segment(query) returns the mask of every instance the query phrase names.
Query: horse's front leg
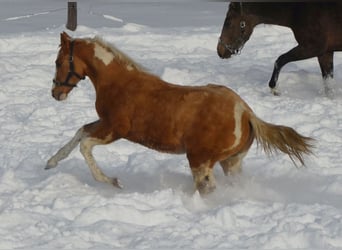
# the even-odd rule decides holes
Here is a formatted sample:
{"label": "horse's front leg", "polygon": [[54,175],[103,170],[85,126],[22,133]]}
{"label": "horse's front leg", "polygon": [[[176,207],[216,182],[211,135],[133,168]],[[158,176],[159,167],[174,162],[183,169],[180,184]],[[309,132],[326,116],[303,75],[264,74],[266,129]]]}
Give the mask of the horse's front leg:
{"label": "horse's front leg", "polygon": [[45,168],[45,169],[49,169],[53,168],[57,166],[58,162],[66,158],[79,143],[84,136],[84,129],[83,127],[78,130],[73,138],[65,145],[60,149],[59,149],[57,153],[49,159]]}
{"label": "horse's front leg", "polygon": [[210,193],[216,188],[215,179],[212,170],[214,163],[209,160],[205,160],[201,159],[199,160],[197,159],[201,157],[195,157],[197,156],[193,155],[188,154],[187,156],[189,161],[196,189],[198,190],[201,195],[205,195]]}
{"label": "horse's front leg", "polygon": [[274,65],[273,73],[269,82],[269,87],[271,88],[271,92],[275,95],[280,95],[280,93],[277,89],[277,83],[280,71],[284,65],[285,65],[290,62],[302,60],[310,58],[315,57],[320,54],[323,49],[321,49],[321,46],[303,46],[299,45],[294,48],[278,57]]}
{"label": "horse's front leg", "polygon": [[108,183],[120,188],[122,188],[117,178],[111,178],[107,176],[101,171],[96,162],[92,154],[92,150],[95,145],[107,144],[115,140],[110,132],[109,128],[99,121],[88,124],[79,129],[76,133],[74,137],[53,156],[49,159],[45,168],[45,169],[49,169],[53,168],[57,166],[58,162],[66,158],[76,146],[80,143],[80,150],[86,161],[89,167],[94,178],[98,181]]}
{"label": "horse's front leg", "polygon": [[98,121],[84,126],[85,136],[81,139],[80,146],[80,150],[86,161],[88,165],[95,180],[106,183],[108,183],[116,187],[123,188],[116,177],[112,178],[105,175],[98,166],[93,156],[92,151],[93,147],[97,145],[102,145],[107,144],[112,142],[116,139],[111,132],[111,129],[104,122]]}

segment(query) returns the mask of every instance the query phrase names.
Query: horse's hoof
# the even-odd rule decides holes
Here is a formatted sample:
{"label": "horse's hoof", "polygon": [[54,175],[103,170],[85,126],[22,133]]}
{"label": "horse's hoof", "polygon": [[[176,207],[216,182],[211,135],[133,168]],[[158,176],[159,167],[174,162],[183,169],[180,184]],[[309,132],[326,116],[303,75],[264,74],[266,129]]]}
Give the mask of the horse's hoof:
{"label": "horse's hoof", "polygon": [[325,87],[324,89],[324,93],[326,97],[330,99],[334,99],[335,98],[335,94],[333,89],[329,87]]}
{"label": "horse's hoof", "polygon": [[121,183],[118,178],[112,178],[112,182],[111,182],[114,187],[121,189],[123,189],[123,185]]}
{"label": "horse's hoof", "polygon": [[198,191],[202,197],[204,197],[212,193],[213,193],[213,191],[217,188],[214,186],[212,187],[204,187],[204,188],[202,187],[198,189]]}
{"label": "horse's hoof", "polygon": [[203,181],[197,184],[197,189],[199,192],[201,196],[203,196],[207,195],[211,193],[216,189],[216,185],[213,183],[209,181],[205,180],[203,180]]}
{"label": "horse's hoof", "polygon": [[57,162],[50,159],[47,163],[44,169],[47,170],[53,168],[55,168],[56,167],[58,163]]}
{"label": "horse's hoof", "polygon": [[275,88],[271,88],[271,90],[270,90],[273,95],[276,96],[280,96],[281,95],[280,91]]}

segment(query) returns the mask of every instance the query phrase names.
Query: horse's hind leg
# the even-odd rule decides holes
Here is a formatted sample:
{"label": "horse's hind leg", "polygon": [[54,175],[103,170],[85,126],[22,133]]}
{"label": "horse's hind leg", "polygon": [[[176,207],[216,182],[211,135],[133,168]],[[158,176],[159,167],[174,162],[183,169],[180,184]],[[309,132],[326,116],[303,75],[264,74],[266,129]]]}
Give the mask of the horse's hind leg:
{"label": "horse's hind leg", "polygon": [[332,90],[330,85],[333,78],[333,56],[334,52],[332,50],[331,52],[327,52],[324,54],[320,56],[318,56],[318,60],[320,67],[323,79],[324,89],[325,93],[327,96],[331,96],[332,94]]}
{"label": "horse's hind leg", "polygon": [[86,161],[88,165],[95,180],[102,182],[111,184],[116,187],[121,188],[121,186],[117,178],[111,178],[105,175],[98,166],[93,156],[92,151],[93,147],[97,145],[101,145],[110,143],[115,140],[110,132],[105,132],[109,130],[102,122],[98,121],[84,126],[84,128],[86,135],[82,139],[80,143],[80,150]]}
{"label": "horse's hind leg", "polygon": [[225,159],[219,162],[226,176],[231,175],[235,175],[239,173],[241,173],[242,169],[241,168],[243,158],[245,157],[254,140],[254,134],[252,126],[250,125],[249,136],[243,147],[240,152]]}
{"label": "horse's hind leg", "polygon": [[231,175],[235,175],[241,172],[242,159],[244,158],[247,153],[248,152],[244,152],[237,154],[219,162],[226,176]]}

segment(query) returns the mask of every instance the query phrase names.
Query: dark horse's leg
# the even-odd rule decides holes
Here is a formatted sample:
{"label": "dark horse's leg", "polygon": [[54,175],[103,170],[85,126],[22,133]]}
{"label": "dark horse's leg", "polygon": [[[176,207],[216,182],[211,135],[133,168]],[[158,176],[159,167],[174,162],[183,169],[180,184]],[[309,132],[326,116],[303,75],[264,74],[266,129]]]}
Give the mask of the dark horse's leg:
{"label": "dark horse's leg", "polygon": [[279,56],[275,63],[273,71],[271,78],[269,82],[269,87],[271,88],[271,92],[275,95],[279,95],[279,94],[276,90],[276,86],[280,70],[286,64],[293,61],[297,61],[315,57],[320,54],[322,54],[322,49],[320,49],[318,45],[318,47],[312,46],[301,46],[299,45],[297,46],[286,53]]}
{"label": "dark horse's leg", "polygon": [[334,52],[332,50],[331,52],[327,52],[324,54],[320,56],[318,56],[318,60],[320,67],[323,79],[324,87],[325,94],[329,96],[332,94],[332,90],[330,89],[329,82],[330,79],[333,79],[333,73],[334,75],[333,68],[333,56]]}

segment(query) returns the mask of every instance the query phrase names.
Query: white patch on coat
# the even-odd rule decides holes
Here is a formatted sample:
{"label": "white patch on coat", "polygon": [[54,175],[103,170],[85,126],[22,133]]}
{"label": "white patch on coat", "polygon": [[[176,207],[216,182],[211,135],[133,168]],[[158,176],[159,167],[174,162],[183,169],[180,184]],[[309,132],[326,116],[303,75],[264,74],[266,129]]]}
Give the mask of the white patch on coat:
{"label": "white patch on coat", "polygon": [[126,68],[129,72],[130,71],[134,70],[134,67],[131,65],[127,65]]}
{"label": "white patch on coat", "polygon": [[112,52],[108,51],[108,50],[97,43],[95,43],[94,52],[94,56],[103,62],[106,66],[110,64],[114,58],[114,56]]}
{"label": "white patch on coat", "polygon": [[235,122],[234,131],[235,141],[233,145],[229,148],[233,148],[239,145],[241,140],[242,133],[241,124],[242,122],[243,108],[240,104],[236,103],[234,107],[234,118]]}

